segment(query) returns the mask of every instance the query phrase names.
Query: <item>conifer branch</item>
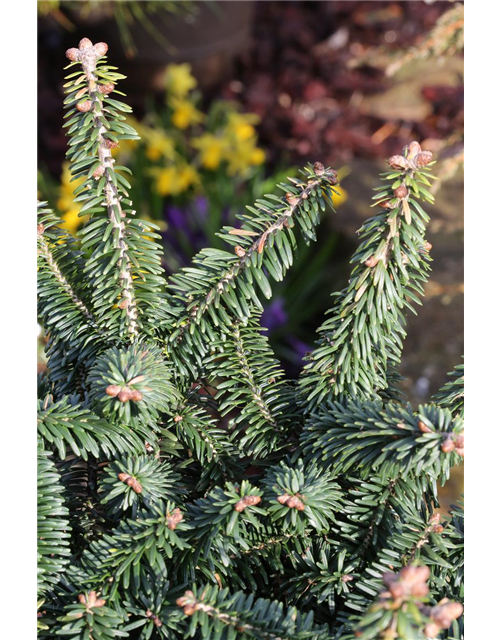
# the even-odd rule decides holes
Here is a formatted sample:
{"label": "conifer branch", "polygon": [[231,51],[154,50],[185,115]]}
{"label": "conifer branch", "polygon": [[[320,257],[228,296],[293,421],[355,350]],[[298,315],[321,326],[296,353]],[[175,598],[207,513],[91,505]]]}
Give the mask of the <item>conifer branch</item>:
{"label": "conifer branch", "polygon": [[[39,559],[44,635],[80,638],[153,637],[247,638],[251,640],[364,639],[434,637],[441,631],[457,639],[463,637],[461,606],[438,598],[463,599],[463,511],[454,510],[451,521],[437,521],[437,480],[445,480],[464,455],[463,410],[463,368],[459,367],[431,403],[414,410],[401,402],[396,387],[406,311],[418,299],[427,276],[429,247],[424,237],[428,217],[417,202],[418,196],[428,199],[430,155],[414,143],[390,161],[389,186],[378,189],[374,204],[383,210],[364,224],[350,283],[339,295],[298,387],[286,379],[259,325],[260,294],[271,297],[270,278],[280,281],[292,264],[298,227],[307,243],[315,238],[315,227],[337,181],[335,172],[318,163],[304,170],[304,179],[278,185],[285,197],[266,195],[240,217],[241,228],[225,227],[220,234],[231,251],[203,250],[188,268],[172,276],[164,293],[159,249],[151,226],[135,220],[123,167],[116,167],[110,152],[121,140],[138,136],[124,120],[129,107],[109,97],[122,77],[104,62],[107,45],[86,40],[66,53],[78,70],[68,76],[66,106],[72,176],[83,179],[73,198],[91,218],[80,233],[81,250],[43,206],[39,220],[39,316],[50,335],[48,373],[39,380]],[[413,561],[429,565],[428,586]],[[298,606],[284,610],[279,598]]]}
{"label": "conifer branch", "polygon": [[269,511],[271,522],[275,523],[285,531],[290,528],[302,535],[310,528],[325,532],[331,528],[331,523],[336,521],[335,513],[341,510],[341,494],[339,486],[332,475],[323,473],[321,469],[314,464],[305,465],[301,458],[292,463],[283,461],[279,464],[269,468],[263,480],[265,503],[270,503]]}
{"label": "conifer branch", "polygon": [[125,217],[117,187],[113,178],[113,166],[114,162],[111,152],[111,148],[117,146],[117,142],[106,136],[108,129],[105,124],[101,95],[108,89],[99,89],[97,70],[97,60],[106,54],[108,46],[104,43],[93,44],[86,38],[81,41],[78,49],[71,49],[68,57],[80,61],[87,83],[86,100],[77,104],[76,109],[92,113],[92,132],[91,136],[97,143],[97,155],[100,163],[93,173],[95,177],[104,177],[104,184],[103,188],[109,221],[112,228],[111,232],[114,238],[114,244],[119,253],[117,264],[120,271],[119,276],[121,288],[121,306],[125,311],[130,339],[135,339],[138,335],[137,306],[133,284],[131,261],[127,251]]}
{"label": "conifer branch", "polygon": [[302,614],[292,606],[285,614],[281,603],[260,598],[255,601],[253,595],[248,596],[241,591],[231,595],[227,589],[221,590],[207,586],[202,589],[194,588],[185,592],[183,596],[177,599],[177,605],[182,608],[185,616],[193,617],[193,630],[199,625],[215,639],[222,637],[224,627],[233,627],[233,637],[236,632],[242,636],[259,640],[319,640],[327,637],[326,628],[313,627],[312,616]]}
{"label": "conifer branch", "polygon": [[202,557],[206,562],[213,552],[212,543],[216,537],[220,537],[221,547],[227,547],[228,539],[233,538],[237,541],[247,539],[248,529],[260,529],[261,525],[257,517],[266,515],[266,510],[261,508],[262,492],[244,479],[239,486],[232,483],[225,483],[225,487],[218,487],[212,490],[206,497],[195,500],[193,504],[188,507],[190,522],[193,528],[190,537],[196,542],[192,545],[196,547],[195,562],[197,566]]}
{"label": "conifer branch", "polygon": [[[61,308],[65,305],[65,314],[73,317],[75,311],[82,316],[81,321],[99,333],[103,332],[92,312],[81,298],[70,282],[65,272],[75,275],[75,269],[81,261],[81,255],[72,249],[72,240],[69,235],[56,226],[58,220],[51,210],[46,208],[46,202],[38,202],[37,246],[39,275],[38,281],[39,287],[39,312],[48,330],[56,330],[60,324]],[[73,335],[75,326],[68,327],[67,318],[61,328],[66,330],[65,335],[70,330]],[[58,304],[54,306],[55,299]],[[72,314],[70,309],[74,310]]]}
{"label": "conifer branch", "polygon": [[445,529],[440,523],[440,514],[437,512],[431,514],[425,527],[418,535],[418,539],[414,543],[412,547],[408,551],[403,558],[403,566],[411,565],[416,558],[418,552],[429,542],[431,534],[440,534]]}
{"label": "conifer branch", "polygon": [[378,548],[386,548],[391,546],[396,531],[410,518],[421,511],[429,508],[429,481],[427,476],[402,478],[399,474],[387,477],[381,475],[373,475],[366,480],[353,476],[348,476],[340,480],[344,492],[342,498],[342,510],[339,516],[339,534],[336,541],[339,546],[346,546],[349,550],[349,556],[359,571],[368,563]]}
{"label": "conifer branch", "polygon": [[154,436],[152,432],[145,429],[138,433],[125,427],[107,423],[80,405],[75,397],[71,398],[66,396],[55,402],[50,394],[43,399],[39,399],[38,418],[38,434],[47,443],[53,444],[57,449],[60,459],[65,460],[68,446],[75,455],[87,460],[89,453],[98,459],[101,452],[108,456],[117,453],[133,453],[141,450],[144,446],[144,438],[147,437],[154,442]]}
{"label": "conifer branch", "polygon": [[134,567],[140,566],[145,569],[166,573],[165,559],[172,557],[174,549],[183,550],[189,547],[185,539],[185,533],[190,527],[185,521],[180,509],[170,502],[161,501],[146,510],[139,511],[135,518],[130,518],[121,521],[117,528],[110,534],[103,535],[100,539],[93,541],[82,557],[82,567],[87,574],[89,580],[95,584],[100,584],[109,578],[114,578],[109,597],[114,598],[121,583],[126,589],[132,583],[137,589],[139,585],[138,578],[140,574]]}
{"label": "conifer branch", "polygon": [[296,242],[292,228],[297,223],[308,242],[315,238],[314,228],[319,221],[319,210],[325,210],[327,204],[322,191],[337,183],[336,173],[317,162],[314,168],[304,169],[305,180],[293,180],[293,187],[284,183],[277,186],[286,192],[284,199],[270,194],[247,209],[253,214],[237,216],[243,223],[241,228],[225,227],[219,235],[234,248],[234,253],[209,249],[201,251],[193,260],[193,266],[181,270],[179,274],[171,277],[168,287],[172,292],[173,300],[178,307],[172,307],[173,321],[164,331],[170,331],[169,342],[177,365],[181,365],[182,355],[175,356],[176,351],[192,360],[196,359],[199,367],[206,352],[206,344],[217,338],[221,327],[230,325],[234,316],[245,322],[254,309],[263,309],[255,290],[256,285],[268,299],[272,294],[264,268],[275,281],[281,280],[293,261],[293,252]]}
{"label": "conifer branch", "polygon": [[43,237],[43,230],[38,226],[39,255],[46,263],[54,278],[57,281],[64,292],[71,300],[75,306],[90,324],[96,326],[96,322],[92,314],[88,309],[84,302],[79,298],[64,275],[61,271],[53,253],[48,244]]}
{"label": "conifer branch", "polygon": [[[356,567],[355,574],[351,589],[343,603],[345,608],[356,613],[350,615],[345,619],[341,616],[343,623],[347,622],[349,627],[356,627],[360,612],[364,614],[381,589],[388,572],[403,571],[412,567],[410,558],[429,567],[428,577],[432,588],[443,588],[443,585],[461,584],[460,570],[457,566],[459,576],[455,580],[454,571],[455,567],[449,562],[449,554],[455,545],[449,543],[446,532],[449,527],[448,523],[440,524],[439,514],[417,509],[399,512],[402,517],[400,522],[396,515],[389,535],[378,541],[377,546],[373,548],[370,561]],[[445,587],[445,594],[456,598],[456,593],[451,589]],[[413,640],[414,636],[407,630],[408,635],[401,635],[406,640]],[[348,633],[339,637],[351,640],[354,636]],[[463,599],[463,593],[457,599]],[[369,630],[374,632],[375,627]]]}
{"label": "conifer branch", "polygon": [[[176,406],[172,416],[168,417],[162,430],[162,434],[175,433],[179,441],[187,447],[190,453],[201,463],[205,465],[214,462],[226,471],[226,460],[235,453],[235,449],[226,430],[217,426],[217,420],[209,414],[207,410],[196,401],[201,399],[194,394],[189,394],[182,404]],[[168,440],[165,446],[168,447]]]}
{"label": "conifer branch", "polygon": [[449,380],[445,384],[432,399],[440,406],[444,408],[448,408],[454,416],[464,418],[464,364],[460,364],[455,366],[453,371],[448,373]]}
{"label": "conifer branch", "polygon": [[286,572],[289,576],[285,586],[286,594],[299,606],[311,606],[311,603],[320,608],[327,604],[330,613],[342,605],[344,599],[348,596],[357,573],[357,563],[347,555],[347,546],[339,546],[329,538],[320,538],[311,541],[302,553],[294,551],[290,554],[291,565]]}
{"label": "conifer branch", "polygon": [[234,321],[224,337],[212,345],[216,355],[207,360],[207,369],[209,377],[217,389],[216,399],[219,403],[219,411],[223,417],[237,406],[240,410],[238,415],[230,421],[229,428],[236,430],[233,438],[245,455],[261,456],[277,449],[287,437],[293,420],[300,422],[300,414],[294,402],[293,388],[284,380],[284,373],[275,358],[256,318],[251,316],[245,325],[238,320]]}
{"label": "conifer branch", "polygon": [[[261,540],[258,544],[244,548],[242,552],[245,556],[257,552],[262,552],[265,550],[274,548],[276,545],[280,545],[284,542],[288,542],[290,539],[295,537],[295,534],[289,533],[290,534],[283,533],[279,535],[273,535],[266,539]],[[236,554],[232,555],[232,559],[238,557]]]}
{"label": "conifer branch", "polygon": [[433,582],[439,590],[440,595],[464,602],[464,517],[463,502],[452,506],[450,513],[451,519],[443,523],[444,530],[441,535],[441,541],[446,550],[445,558],[447,562],[447,566],[444,563],[436,564],[433,571]]}
{"label": "conifer branch", "polygon": [[335,471],[357,469],[363,478],[375,471],[381,474],[397,473],[404,477],[411,472],[418,474],[424,470],[432,477],[448,478],[450,467],[459,463],[464,454],[463,421],[459,418],[453,418],[449,410],[439,408],[432,404],[420,406],[418,412],[414,413],[410,406],[384,405],[380,402],[363,403],[358,400],[325,403],[318,414],[314,414],[302,433],[301,442],[306,458]]}
{"label": "conifer branch", "polygon": [[436,637],[442,629],[448,629],[456,619],[460,617],[463,611],[463,606],[455,602],[444,601],[433,607],[424,604],[429,588],[427,582],[430,576],[430,569],[425,566],[407,566],[398,575],[388,571],[382,575],[385,588],[380,594],[379,599],[372,605],[361,619],[357,627],[355,637],[364,640],[371,640],[377,638],[400,638],[404,640],[423,640]]}
{"label": "conifer branch", "polygon": [[[360,546],[359,555],[363,556],[371,543],[375,532],[376,525],[379,524],[383,514],[386,511],[388,504],[394,496],[396,485],[398,481],[397,479],[391,479],[388,484],[384,492],[384,498],[382,503],[374,512]],[[382,515],[381,512],[380,506],[382,507]]]}
{"label": "conifer branch", "polygon": [[257,385],[255,378],[249,363],[242,337],[240,325],[237,321],[232,332],[233,342],[237,357],[237,361],[246,383],[252,395],[252,398],[258,408],[258,410],[266,422],[270,424],[273,428],[277,428],[277,423],[271,412],[269,405],[263,395],[263,389]]}
{"label": "conifer branch", "polygon": [[177,488],[180,480],[179,474],[175,473],[169,463],[161,461],[154,457],[146,454],[133,456],[123,456],[115,460],[106,466],[104,474],[99,483],[100,503],[104,505],[111,516],[123,517],[131,512],[134,517],[140,506],[147,506],[160,501],[177,501],[180,493]]}
{"label": "conifer branch", "polygon": [[78,593],[77,602],[69,604],[65,607],[65,615],[60,618],[61,627],[57,635],[63,635],[67,637],[96,639],[103,640],[111,640],[118,637],[125,637],[129,634],[122,630],[128,617],[122,610],[118,611],[105,605],[107,601],[94,591]]}
{"label": "conifer branch", "polygon": [[318,330],[320,335],[317,346],[309,357],[300,382],[305,404],[311,410],[324,400],[344,395],[365,399],[375,398],[389,386],[387,371],[399,364],[405,323],[404,311],[406,307],[413,311],[410,301],[420,304],[418,296],[423,294],[423,285],[427,279],[430,244],[424,238],[425,228],[429,218],[417,202],[420,197],[432,202],[433,198],[425,186],[431,176],[425,169],[432,159],[430,152],[422,152],[418,143],[412,142],[403,152],[405,156],[394,156],[388,161],[394,171],[382,175],[384,180],[395,181],[389,186],[378,187],[374,206],[382,207],[383,211],[365,222],[360,230],[362,241],[351,261],[354,265],[348,286],[338,294],[329,319]]}
{"label": "conifer branch", "polygon": [[43,202],[38,204],[37,245],[38,283],[38,317],[49,337],[47,348],[48,364],[48,377],[55,387],[59,397],[77,392],[83,397],[85,393],[84,367],[96,354],[106,339],[106,334],[90,303],[88,290],[81,278],[83,267],[82,253],[74,248],[75,240],[65,231],[58,227],[59,220]]}
{"label": "conifer branch", "polygon": [[50,457],[50,452],[43,449],[43,445],[39,442],[37,454],[37,488],[38,510],[37,515],[38,590],[39,594],[43,594],[55,585],[59,580],[70,559],[69,539],[70,535],[70,530],[68,518],[68,510],[64,503],[63,492],[59,479],[59,475]]}
{"label": "conifer branch", "polygon": [[144,223],[130,219],[136,212],[123,207],[124,203],[131,205],[126,188],[130,186],[124,177],[116,171],[110,149],[117,147],[121,139],[138,139],[137,134],[133,128],[123,122],[124,118],[118,112],[130,110],[122,103],[108,97],[116,89],[115,82],[123,77],[102,64],[108,47],[105,43],[94,44],[85,37],[77,49],[69,49],[65,55],[75,63],[81,63],[83,74],[71,74],[67,84],[69,115],[73,116],[67,124],[71,138],[69,153],[72,174],[83,175],[86,181],[75,191],[76,201],[84,203],[80,211],[91,215],[91,219],[81,232],[84,251],[91,254],[85,266],[93,286],[94,310],[107,325],[117,326],[120,336],[132,341],[138,340],[141,323],[140,314],[147,313],[147,308],[159,306],[153,294],[159,292],[162,282],[158,275],[162,271],[158,253],[159,247],[152,241],[155,236]]}

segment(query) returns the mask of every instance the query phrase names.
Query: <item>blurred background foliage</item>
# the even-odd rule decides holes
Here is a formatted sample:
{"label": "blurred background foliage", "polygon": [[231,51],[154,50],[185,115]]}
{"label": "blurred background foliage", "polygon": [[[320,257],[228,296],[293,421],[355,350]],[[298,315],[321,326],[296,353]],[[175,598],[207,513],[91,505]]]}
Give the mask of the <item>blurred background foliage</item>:
{"label": "blurred background foliage", "polygon": [[[410,318],[402,371],[409,400],[418,404],[440,388],[446,372],[460,361],[463,348],[463,6],[462,2],[344,1],[183,1],[83,1],[47,0],[38,3],[39,21],[39,196],[50,201],[73,234],[84,221],[71,199],[74,187],[65,162],[66,140],[61,132],[64,51],[84,36],[110,44],[111,58],[127,77],[120,87],[133,107],[140,141],[129,141],[116,150],[117,159],[133,171],[131,196],[140,215],[159,224],[166,248],[165,269],[169,273],[184,265],[205,245],[220,246],[215,233],[222,225],[234,223],[234,214],[306,162],[319,160],[338,169],[343,184],[334,201],[338,214],[326,213],[314,245],[299,247],[300,254],[286,281],[275,287],[274,299],[267,304],[262,322],[289,375],[297,376],[304,353],[310,349],[331,293],[342,286],[348,273],[348,260],[356,243],[356,231],[371,212],[365,208],[385,159],[414,138],[438,156],[439,192],[428,237],[433,246],[433,272],[419,316]],[[460,473],[451,494],[460,492]]]}

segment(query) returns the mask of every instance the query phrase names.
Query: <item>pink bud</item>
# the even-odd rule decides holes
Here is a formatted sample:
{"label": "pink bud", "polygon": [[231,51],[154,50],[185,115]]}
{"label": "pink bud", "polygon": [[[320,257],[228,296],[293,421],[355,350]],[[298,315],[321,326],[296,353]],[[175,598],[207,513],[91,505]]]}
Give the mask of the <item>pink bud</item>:
{"label": "pink bud", "polygon": [[78,61],[80,58],[80,51],[76,48],[71,48],[66,51],[66,56],[69,60],[74,61]]}

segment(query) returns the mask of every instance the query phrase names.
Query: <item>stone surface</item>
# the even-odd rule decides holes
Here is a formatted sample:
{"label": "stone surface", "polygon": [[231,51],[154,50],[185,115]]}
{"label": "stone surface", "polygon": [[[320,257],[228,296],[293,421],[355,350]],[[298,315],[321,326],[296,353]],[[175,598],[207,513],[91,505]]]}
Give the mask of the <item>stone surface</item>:
{"label": "stone surface", "polygon": [[437,86],[441,85],[452,86],[463,84],[463,57],[455,56],[438,62],[433,59],[415,61],[403,67],[391,80],[392,86],[384,92],[373,95],[364,95],[359,107],[361,113],[387,120],[421,122],[432,113],[433,109],[429,101],[424,98],[422,91],[423,86]]}

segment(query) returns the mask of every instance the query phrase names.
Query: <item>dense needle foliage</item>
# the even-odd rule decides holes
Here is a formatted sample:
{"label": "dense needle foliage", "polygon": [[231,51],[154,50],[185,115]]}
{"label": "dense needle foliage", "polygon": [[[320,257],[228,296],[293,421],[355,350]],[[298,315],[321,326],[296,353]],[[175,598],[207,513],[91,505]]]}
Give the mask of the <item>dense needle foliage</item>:
{"label": "dense needle foliage", "polygon": [[463,512],[459,506],[443,521],[437,511],[437,487],[463,458],[463,368],[460,364],[434,400],[413,409],[398,391],[398,368],[403,344],[406,311],[419,302],[430,267],[430,244],[424,239],[428,217],[419,202],[430,201],[432,155],[413,142],[391,159],[374,199],[375,214],[363,225],[348,285],[336,296],[298,382],[286,379],[259,325],[262,297],[272,295],[271,280],[281,281],[293,262],[298,232],[313,242],[320,212],[326,208],[337,181],[336,172],[317,163],[304,169],[302,179],[278,185],[279,192],[264,196],[239,217],[239,227],[224,227],[219,234],[229,249],[200,251],[191,265],[164,282],[155,226],[137,218],[128,194],[127,168],[115,165],[112,151],[122,140],[137,137],[125,118],[130,109],[116,97],[120,73],[106,62],[107,45],[83,39],[77,49],[70,49],[65,103],[71,172],[79,183],[74,196],[89,217],[75,241],[44,202],[38,209],[39,319],[48,334],[48,370],[39,380],[38,457],[39,635],[98,640],[112,638],[252,638],[261,640],[462,638]]}

